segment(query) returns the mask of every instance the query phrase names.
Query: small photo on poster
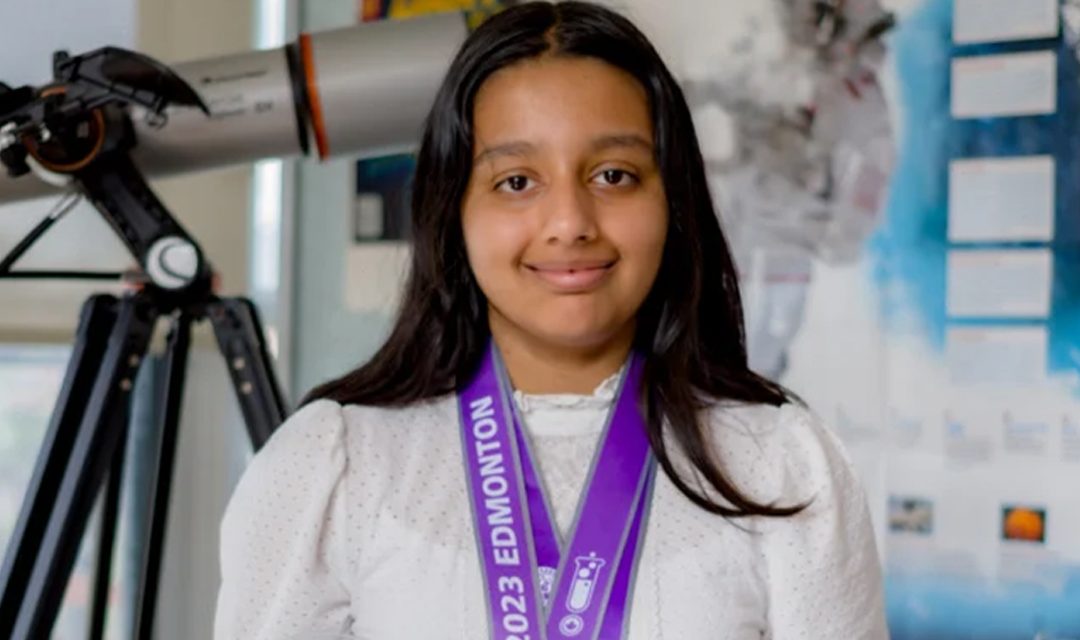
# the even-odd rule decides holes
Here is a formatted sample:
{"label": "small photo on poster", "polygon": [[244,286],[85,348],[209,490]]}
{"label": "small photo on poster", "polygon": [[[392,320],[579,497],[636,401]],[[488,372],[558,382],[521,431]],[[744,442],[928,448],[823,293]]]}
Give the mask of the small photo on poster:
{"label": "small photo on poster", "polygon": [[1002,509],[1002,540],[1038,543],[1045,543],[1046,527],[1046,512],[1045,508],[1026,505],[1004,505]]}
{"label": "small photo on poster", "polygon": [[354,243],[360,243],[407,240],[409,236],[411,188],[415,167],[414,156],[403,154],[362,160],[355,165],[355,184],[353,193],[351,229]]}
{"label": "small photo on poster", "polygon": [[934,505],[932,501],[924,498],[901,496],[890,496],[889,501],[888,515],[889,529],[891,533],[905,533],[923,535],[929,535],[933,533]]}

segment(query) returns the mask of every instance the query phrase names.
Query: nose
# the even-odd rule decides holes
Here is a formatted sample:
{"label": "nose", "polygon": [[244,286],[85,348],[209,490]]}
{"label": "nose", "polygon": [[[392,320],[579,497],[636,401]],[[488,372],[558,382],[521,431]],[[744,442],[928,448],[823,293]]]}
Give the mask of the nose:
{"label": "nose", "polygon": [[594,200],[588,188],[574,180],[568,179],[559,181],[553,188],[549,189],[545,207],[546,213],[543,224],[542,234],[548,244],[576,245],[589,243],[598,237],[598,230]]}

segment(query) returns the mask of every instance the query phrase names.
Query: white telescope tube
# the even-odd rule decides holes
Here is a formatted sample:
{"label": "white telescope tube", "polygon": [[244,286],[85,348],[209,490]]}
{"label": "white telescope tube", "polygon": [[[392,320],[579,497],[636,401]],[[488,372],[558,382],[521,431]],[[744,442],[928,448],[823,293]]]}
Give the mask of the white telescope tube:
{"label": "white telescope tube", "polygon": [[[132,112],[138,142],[132,157],[148,178],[198,171],[274,157],[291,157],[316,152],[321,159],[344,155],[369,156],[407,149],[419,141],[422,124],[449,64],[468,33],[464,15],[456,12],[412,19],[379,22],[303,35],[284,47],[169,65],[199,93],[212,112],[209,118],[195,108],[170,108],[164,127],[150,126],[141,113]],[[31,173],[13,180],[0,166],[0,204],[53,194],[58,190]]]}

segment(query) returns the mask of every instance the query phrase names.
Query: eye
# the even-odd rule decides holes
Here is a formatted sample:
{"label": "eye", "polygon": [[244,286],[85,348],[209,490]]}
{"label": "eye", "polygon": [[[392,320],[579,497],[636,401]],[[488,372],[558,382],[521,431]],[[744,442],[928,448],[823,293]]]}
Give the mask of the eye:
{"label": "eye", "polygon": [[633,174],[627,171],[620,169],[607,169],[599,173],[598,176],[606,186],[627,186],[637,182],[637,177]]}
{"label": "eye", "polygon": [[499,182],[496,186],[496,190],[514,193],[519,193],[524,191],[529,187],[531,182],[529,178],[523,175],[513,175]]}

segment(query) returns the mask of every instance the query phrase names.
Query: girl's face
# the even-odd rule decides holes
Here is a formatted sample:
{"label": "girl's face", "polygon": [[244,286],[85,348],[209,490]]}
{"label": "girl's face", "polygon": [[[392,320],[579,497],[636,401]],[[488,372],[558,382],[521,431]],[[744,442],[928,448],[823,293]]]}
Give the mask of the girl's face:
{"label": "girl's face", "polygon": [[474,104],[474,158],[471,176],[462,203],[462,224],[470,266],[490,304],[489,316],[493,331],[505,329],[556,348],[600,348],[617,337],[632,335],[635,315],[650,290],[660,266],[668,225],[667,201],[654,154],[649,105],[643,88],[633,77],[618,68],[592,58],[546,57],[509,65],[490,76],[479,89]]}

